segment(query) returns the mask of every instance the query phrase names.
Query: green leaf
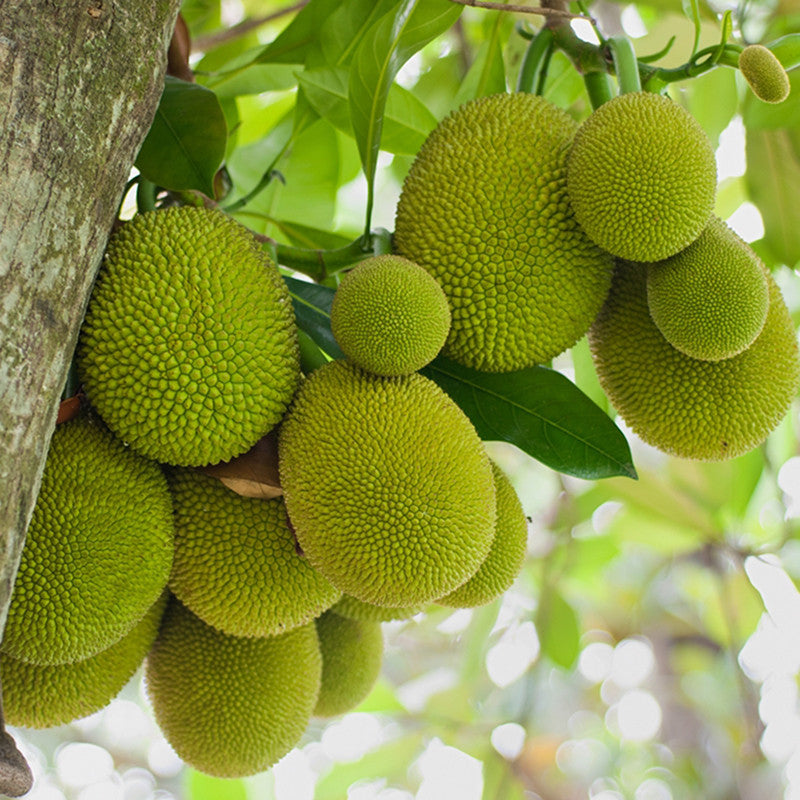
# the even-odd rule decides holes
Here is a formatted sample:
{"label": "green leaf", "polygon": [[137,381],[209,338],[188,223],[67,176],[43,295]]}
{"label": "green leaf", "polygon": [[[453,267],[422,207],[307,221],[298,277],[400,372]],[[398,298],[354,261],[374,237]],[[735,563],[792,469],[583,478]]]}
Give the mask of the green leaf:
{"label": "green leaf", "polygon": [[493,24],[488,39],[482,43],[475,58],[468,71],[455,98],[456,106],[473,99],[506,91],[506,84],[505,65],[503,55],[503,43],[506,38],[504,34],[509,15],[504,13],[496,13],[493,18]]}
{"label": "green leaf", "polygon": [[390,87],[398,71],[411,56],[453,24],[463,8],[446,0],[404,0],[396,13],[385,15],[368,31],[355,54],[350,77],[349,98],[352,123],[371,199],[383,124],[383,113]]}
{"label": "green leaf", "polygon": [[269,44],[262,49],[254,59],[254,63],[280,63],[299,64],[304,63],[311,47],[316,44],[318,38],[325,27],[329,16],[341,6],[341,0],[311,0],[296,16],[288,26]]}
{"label": "green leaf", "polygon": [[[393,85],[388,95],[384,118],[382,149],[392,153],[404,155],[415,155],[437,122],[435,117],[415,95],[399,86]],[[329,120],[336,128],[350,135],[354,136],[348,100],[348,87],[349,73],[346,68],[322,68],[299,73],[298,79],[309,102],[317,113]]]}
{"label": "green leaf", "polygon": [[344,356],[333,336],[330,325],[330,312],[334,290],[317,284],[293,278],[286,276],[284,279],[289,289],[292,300],[298,326],[309,335],[312,340],[326,353],[332,358],[343,358]]}
{"label": "green leaf", "polygon": [[295,84],[295,65],[271,64],[263,64],[253,63],[253,51],[249,51],[234,59],[225,71],[218,74],[199,78],[205,86],[213,90],[221,99],[272,91],[281,91],[291,89]]}
{"label": "green leaf", "polygon": [[566,669],[573,665],[578,655],[580,640],[580,629],[578,619],[574,610],[565,600],[558,591],[551,587],[541,596],[536,616],[536,625],[542,652],[556,664]]}
{"label": "green leaf", "polygon": [[421,371],[441,386],[469,417],[482,439],[510,442],[554,470],[586,479],[596,479],[619,475],[636,477],[628,443],[611,419],[563,375],[545,367],[535,367],[511,373],[486,373],[467,368],[440,356]]}
{"label": "green leaf", "polygon": [[746,179],[748,191],[753,202],[758,206],[765,228],[765,241],[770,250],[786,265],[792,267],[800,260],[800,205],[797,201],[797,187],[800,183],[800,159],[794,147],[790,132],[784,129],[768,130],[746,130],[746,152],[747,166]]}
{"label": "green leaf", "polygon": [[686,98],[687,109],[703,127],[714,147],[718,144],[719,136],[739,109],[739,101],[736,83],[736,71],[728,68],[717,68],[680,84],[681,95]]}
{"label": "green leaf", "polygon": [[188,800],[247,800],[248,794],[244,781],[240,779],[228,779],[209,776],[190,768],[185,772],[185,787]]}
{"label": "green leaf", "polygon": [[168,76],[154,120],[137,157],[135,165],[145,179],[170,190],[197,190],[213,198],[213,178],[224,157],[227,135],[225,118],[216,95],[204,87]]}
{"label": "green leaf", "polygon": [[800,69],[796,69],[789,72],[791,90],[789,96],[781,103],[768,103],[761,100],[748,90],[744,101],[743,120],[747,130],[772,130],[782,128],[791,128],[796,129],[800,115]]}

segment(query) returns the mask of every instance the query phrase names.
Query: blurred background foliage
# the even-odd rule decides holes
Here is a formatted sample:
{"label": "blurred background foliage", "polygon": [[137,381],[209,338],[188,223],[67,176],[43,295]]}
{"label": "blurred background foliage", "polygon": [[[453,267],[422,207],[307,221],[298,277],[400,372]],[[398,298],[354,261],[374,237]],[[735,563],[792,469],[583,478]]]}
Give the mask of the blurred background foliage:
{"label": "blurred background foliage", "polygon": [[[763,447],[728,463],[702,464],[671,459],[642,444],[625,427],[639,477],[586,481],[555,473],[507,443],[490,443],[491,453],[512,478],[530,520],[529,557],[520,578],[502,600],[473,611],[433,608],[408,621],[385,624],[386,653],[380,682],[355,714],[311,726],[301,745],[269,773],[238,782],[213,779],[184,768],[155,729],[138,676],[108,709],[78,723],[44,732],[16,731],[39,776],[29,800],[152,800],[173,797],[191,800],[489,800],[639,800],[800,798],[800,535],[800,408],[797,403]],[[347,68],[363,16],[393,3],[349,0],[340,26],[322,23],[304,45],[325,55],[317,71],[266,49],[306,3],[260,0],[185,0],[182,12],[193,41],[192,67],[198,84],[212,90],[224,117],[224,143],[228,206],[247,195],[272,163],[279,174],[233,215],[251,228],[288,244],[328,248],[344,245],[362,232],[367,185],[347,109]],[[718,214],[754,246],[776,276],[795,320],[800,320],[800,70],[794,70],[790,99],[771,107],[751,96],[736,69],[720,68],[669,87],[669,93],[697,117],[718,149]],[[529,33],[542,26],[539,16],[466,7],[457,22],[404,64],[389,95],[376,173],[373,223],[391,230],[400,185],[415,153],[436,122],[466,99],[514,88]],[[798,1],[643,0],[636,3],[596,2],[589,8],[605,36],[627,33],[641,57],[661,50],[676,37],[660,65],[676,66],[690,58],[696,34],[701,47],[719,42],[721,13],[730,8],[737,41],[766,42],[800,29]],[[557,53],[551,61],[543,94],[581,120],[591,111],[582,81],[565,56]],[[611,414],[593,372],[585,339],[553,364]],[[591,25],[575,23],[580,36],[592,39]]]}

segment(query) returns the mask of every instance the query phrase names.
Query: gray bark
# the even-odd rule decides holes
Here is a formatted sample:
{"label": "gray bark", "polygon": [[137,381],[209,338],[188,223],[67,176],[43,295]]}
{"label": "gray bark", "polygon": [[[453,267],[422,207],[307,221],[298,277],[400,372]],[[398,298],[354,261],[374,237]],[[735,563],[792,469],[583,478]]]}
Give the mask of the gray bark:
{"label": "gray bark", "polygon": [[55,422],[57,408],[88,296],[132,163],[152,119],[161,92],[168,45],[180,0],[0,0],[0,631],[4,625],[19,558],[41,478],[44,459]]}

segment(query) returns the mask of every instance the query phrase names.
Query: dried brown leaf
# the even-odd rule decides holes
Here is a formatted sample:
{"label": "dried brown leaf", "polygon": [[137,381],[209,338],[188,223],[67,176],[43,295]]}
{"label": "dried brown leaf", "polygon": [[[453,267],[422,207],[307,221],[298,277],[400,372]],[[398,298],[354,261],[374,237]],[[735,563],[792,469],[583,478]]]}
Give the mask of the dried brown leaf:
{"label": "dried brown leaf", "polygon": [[279,479],[278,462],[277,436],[275,432],[271,432],[258,441],[249,451],[229,461],[200,468],[203,473],[221,480],[229,489],[245,497],[267,499],[283,495]]}

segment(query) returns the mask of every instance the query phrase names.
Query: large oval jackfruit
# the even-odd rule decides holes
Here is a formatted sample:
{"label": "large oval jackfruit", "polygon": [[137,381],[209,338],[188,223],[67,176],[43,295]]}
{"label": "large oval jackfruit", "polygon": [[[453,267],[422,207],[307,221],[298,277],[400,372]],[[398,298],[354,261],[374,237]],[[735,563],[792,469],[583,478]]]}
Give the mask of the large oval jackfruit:
{"label": "large oval jackfruit", "polygon": [[273,263],[246,229],[219,211],[190,207],[180,207],[138,215],[113,236],[90,300],[79,344],[79,370],[89,398],[113,432],[141,453],[163,463],[198,466],[227,460],[247,450],[279,421],[288,406],[299,379],[299,355],[294,317],[288,291]]}
{"label": "large oval jackfruit", "polygon": [[106,705],[118,694],[140,666],[156,637],[168,594],[165,592],[132,631],[107,649],[90,658],[73,663],[57,665],[43,665],[29,664],[4,655],[0,659],[5,719],[9,724],[37,728],[44,728],[65,724],[98,711]]}
{"label": "large oval jackfruit", "polygon": [[686,247],[699,236],[711,216],[716,189],[716,165],[714,151],[702,127],[687,111],[666,97],[646,92],[635,92],[619,96],[602,105],[585,120],[577,131],[569,157],[567,179],[569,195],[576,218],[591,239],[606,251],[624,259],[647,262],[668,258]]}
{"label": "large oval jackfruit", "polygon": [[540,97],[521,93],[495,95],[467,103],[439,124],[421,148],[406,179],[397,208],[394,242],[397,252],[426,268],[441,284],[451,305],[452,325],[443,353],[464,365],[487,371],[511,371],[546,362],[575,343],[585,332],[601,306],[610,284],[612,260],[586,237],[572,214],[566,190],[566,158],[577,125],[565,112]]}
{"label": "large oval jackfruit", "polygon": [[436,601],[441,605],[466,608],[487,604],[501,595],[509,588],[521,570],[525,556],[527,541],[527,520],[518,497],[508,477],[492,462],[497,501],[497,518],[495,536],[489,553],[475,575],[453,592]]}
{"label": "large oval jackfruit", "polygon": [[146,661],[146,686],[158,724],[168,741],[183,760],[200,771],[220,777],[239,777],[254,774],[269,768],[296,745],[306,728],[319,693],[322,663],[314,622],[275,637],[243,638],[226,635],[207,625],[173,599],[167,608],[158,637]]}
{"label": "large oval jackfruit", "polygon": [[449,331],[451,318],[447,299],[437,281],[420,266],[400,256],[382,255],[361,262],[348,272],[336,291],[331,310],[331,325],[334,336],[348,359],[369,372],[386,376],[406,375],[418,370],[433,360],[444,344]]}
{"label": "large oval jackfruit", "polygon": [[383,648],[382,630],[379,622],[359,621],[340,616],[329,610],[315,622],[319,639],[323,665],[320,693],[313,714],[317,716],[333,716],[347,712],[356,706],[368,695],[380,672]]}
{"label": "large oval jackfruit", "polygon": [[282,498],[258,499],[242,497],[227,488],[218,480],[191,470],[173,470],[168,477],[175,509],[175,554],[169,586],[180,601],[208,624],[226,633],[239,636],[266,636],[280,633],[310,622],[339,599],[342,594],[298,554]]}
{"label": "large oval jackfruit", "polygon": [[687,248],[669,259],[647,265],[647,294],[649,310],[653,321],[670,344],[685,354],[697,359],[715,361],[728,358],[741,352],[751,345],[762,329],[767,316],[768,288],[764,267],[752,249],[717,217],[713,217],[699,238]]}
{"label": "large oval jackfruit", "polygon": [[769,308],[765,325],[755,342],[743,352],[726,360],[712,362],[693,359],[670,346],[649,315],[646,294],[646,274],[640,265],[620,261],[608,301],[589,332],[589,339],[600,383],[622,418],[644,441],[668,453],[685,458],[712,461],[728,459],[744,453],[760,444],[783,417],[800,386],[800,359],[792,321],[774,279],[768,274]]}
{"label": "large oval jackfruit", "polygon": [[464,414],[437,385],[417,373],[403,378],[382,378],[365,373],[350,363],[332,362],[315,371],[303,385],[280,431],[279,450],[280,473],[287,509],[300,546],[312,565],[344,592],[370,604],[389,606],[415,606],[441,597],[472,576],[487,555],[494,534],[495,497],[490,464],[478,435]]}
{"label": "large oval jackfruit", "polygon": [[1,650],[19,660],[40,664],[62,664],[89,658],[117,642],[137,624],[163,591],[169,575],[173,550],[172,508],[165,479],[158,465],[132,452],[92,417],[83,416],[58,426],[52,438],[37,501],[27,535],[15,583]]}

